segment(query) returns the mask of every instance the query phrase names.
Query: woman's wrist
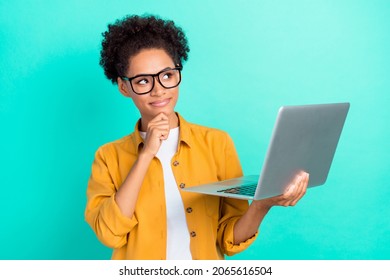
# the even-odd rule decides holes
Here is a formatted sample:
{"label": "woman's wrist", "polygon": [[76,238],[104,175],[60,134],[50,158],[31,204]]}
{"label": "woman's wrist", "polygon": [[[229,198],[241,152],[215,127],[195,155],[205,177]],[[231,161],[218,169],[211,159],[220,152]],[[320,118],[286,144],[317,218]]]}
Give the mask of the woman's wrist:
{"label": "woman's wrist", "polygon": [[144,161],[148,161],[151,162],[155,155],[149,152],[144,149],[143,149],[139,152],[138,159],[138,160],[142,162]]}
{"label": "woman's wrist", "polygon": [[265,199],[266,200],[256,200],[252,201],[251,205],[257,209],[258,211],[267,212],[271,209],[273,205],[269,200]]}

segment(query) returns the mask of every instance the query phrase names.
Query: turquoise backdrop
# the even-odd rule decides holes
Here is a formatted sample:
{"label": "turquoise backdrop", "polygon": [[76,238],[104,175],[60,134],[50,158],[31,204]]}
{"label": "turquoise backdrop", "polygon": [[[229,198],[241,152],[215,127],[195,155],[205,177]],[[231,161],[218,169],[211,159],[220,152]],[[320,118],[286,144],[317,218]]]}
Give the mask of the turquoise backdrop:
{"label": "turquoise backdrop", "polygon": [[109,23],[128,14],[153,13],[173,20],[187,32],[191,50],[188,61],[184,66],[178,110],[189,121],[226,130],[235,142],[246,175],[260,170],[279,106],[316,103],[351,102],[351,107],[326,185],[311,189],[296,207],[273,208],[262,224],[261,234],[253,246],[232,259],[390,259],[390,112],[390,1],[337,0],[327,1],[294,0],[202,1],[168,1],[16,0],[0,2],[0,185],[1,191],[0,214],[0,259],[109,259],[112,251],[101,244],[84,220],[87,183],[95,150],[101,145],[130,133],[139,115],[131,100],[124,98],[104,76],[98,64],[101,36]]}

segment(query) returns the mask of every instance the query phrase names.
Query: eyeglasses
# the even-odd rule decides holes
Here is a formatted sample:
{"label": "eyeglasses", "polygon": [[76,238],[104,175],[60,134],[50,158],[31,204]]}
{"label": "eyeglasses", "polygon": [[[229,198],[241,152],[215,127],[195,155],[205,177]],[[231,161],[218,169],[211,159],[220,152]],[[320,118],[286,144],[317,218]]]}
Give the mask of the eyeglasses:
{"label": "eyeglasses", "polygon": [[121,78],[124,80],[129,81],[132,89],[137,95],[141,95],[146,94],[152,91],[154,87],[155,76],[156,77],[161,86],[167,89],[176,87],[180,84],[181,80],[181,71],[182,67],[180,66],[173,68],[165,69],[155,74],[150,74],[148,75],[142,74],[131,77],[122,76]]}

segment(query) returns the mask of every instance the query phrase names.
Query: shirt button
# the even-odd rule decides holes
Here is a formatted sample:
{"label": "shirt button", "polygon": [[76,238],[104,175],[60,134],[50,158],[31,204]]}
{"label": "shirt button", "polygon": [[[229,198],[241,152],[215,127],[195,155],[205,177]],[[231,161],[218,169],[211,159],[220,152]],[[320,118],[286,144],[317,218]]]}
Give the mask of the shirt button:
{"label": "shirt button", "polygon": [[178,186],[183,189],[184,187],[185,189],[185,184],[183,183],[182,183]]}
{"label": "shirt button", "polygon": [[179,164],[179,162],[178,161],[174,161],[173,164],[174,166],[178,166]]}
{"label": "shirt button", "polygon": [[192,213],[192,211],[193,211],[191,207],[189,207],[186,209],[187,213]]}
{"label": "shirt button", "polygon": [[190,233],[191,237],[195,237],[196,236],[196,232],[193,231]]}

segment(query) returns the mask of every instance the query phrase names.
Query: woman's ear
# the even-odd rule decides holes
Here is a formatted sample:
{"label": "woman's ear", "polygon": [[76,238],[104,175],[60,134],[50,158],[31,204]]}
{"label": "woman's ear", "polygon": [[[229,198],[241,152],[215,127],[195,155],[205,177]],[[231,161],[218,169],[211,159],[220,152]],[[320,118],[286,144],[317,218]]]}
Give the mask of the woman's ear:
{"label": "woman's ear", "polygon": [[126,97],[130,97],[131,95],[130,90],[129,92],[129,87],[127,86],[126,81],[125,81],[119,77],[117,79],[118,88],[121,94],[125,96]]}

